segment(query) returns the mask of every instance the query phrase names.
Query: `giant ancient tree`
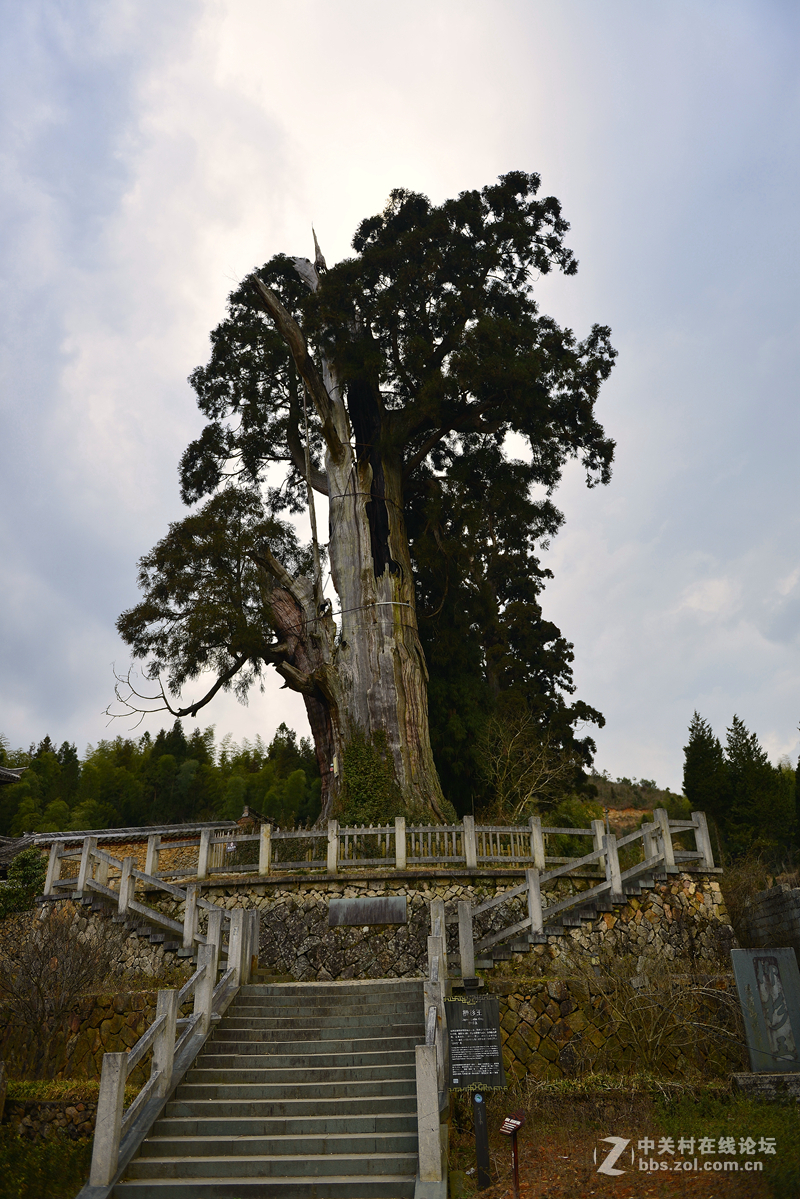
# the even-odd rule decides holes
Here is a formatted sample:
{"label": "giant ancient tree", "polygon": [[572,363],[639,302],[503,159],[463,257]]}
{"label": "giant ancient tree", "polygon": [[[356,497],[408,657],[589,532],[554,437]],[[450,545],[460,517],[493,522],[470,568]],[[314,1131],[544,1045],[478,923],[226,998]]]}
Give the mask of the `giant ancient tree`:
{"label": "giant ancient tree", "polygon": [[[384,213],[362,222],[352,242],[356,255],[328,269],[317,246],[315,261],[278,256],[244,280],[230,298],[227,317],[212,334],[211,360],[190,376],[207,427],[183,455],[180,469],[183,500],[200,508],[178,523],[139,565],[143,601],[120,617],[118,629],[159,685],[161,700],[176,715],[194,714],[223,687],[243,695],[269,664],[304,698],[323,779],[323,817],[339,810],[351,776],[370,755],[383,760],[399,811],[442,818],[447,812],[431,750],[428,719],[428,670],[418,627],[417,585],[424,574],[428,602],[440,579],[442,598],[463,595],[464,644],[473,637],[479,666],[495,684],[522,672],[531,637],[554,687],[570,685],[561,633],[531,633],[519,604],[528,576],[541,579],[534,543],[557,528],[560,518],[549,498],[569,457],[583,462],[589,484],[608,481],[613,448],[595,416],[595,398],[615,359],[607,328],[595,325],[583,341],[538,310],[532,281],[554,269],[574,275],[577,264],[563,240],[568,227],[555,198],[538,198],[539,176],[515,173],[435,207],[422,195],[395,190]],[[205,695],[183,706],[168,696],[208,669],[216,679]],[[306,509],[311,515],[312,543],[301,547],[287,517]],[[318,542],[314,495],[327,497],[328,537]],[[498,654],[494,629],[505,622],[505,656]],[[325,599],[328,576],[336,599]]]}

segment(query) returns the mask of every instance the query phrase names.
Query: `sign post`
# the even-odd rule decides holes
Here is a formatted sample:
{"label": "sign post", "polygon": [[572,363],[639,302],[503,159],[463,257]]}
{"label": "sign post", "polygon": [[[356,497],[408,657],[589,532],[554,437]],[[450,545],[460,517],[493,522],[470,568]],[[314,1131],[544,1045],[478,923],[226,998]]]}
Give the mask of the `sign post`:
{"label": "sign post", "polygon": [[517,1140],[518,1129],[525,1123],[525,1113],[520,1109],[506,1117],[501,1127],[500,1132],[511,1137],[514,1199],[519,1199],[519,1174]]}
{"label": "sign post", "polygon": [[481,1190],[491,1185],[486,1104],[486,1092],[506,1087],[502,1055],[499,1015],[499,1003],[496,996],[480,996],[471,991],[461,997],[448,997],[445,1002],[445,1009],[449,1049],[449,1081],[451,1089],[471,1091],[476,1144],[477,1188]]}
{"label": "sign post", "polygon": [[488,1125],[485,1099],[482,1093],[475,1091],[473,1095],[473,1113],[476,1148],[477,1183],[479,1191],[485,1189],[491,1185],[488,1133]]}

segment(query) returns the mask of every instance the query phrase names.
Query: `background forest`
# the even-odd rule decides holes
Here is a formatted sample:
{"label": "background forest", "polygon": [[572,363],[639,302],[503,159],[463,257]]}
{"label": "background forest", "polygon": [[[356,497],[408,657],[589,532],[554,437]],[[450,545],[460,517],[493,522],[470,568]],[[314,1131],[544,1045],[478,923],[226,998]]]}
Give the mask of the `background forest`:
{"label": "background forest", "polygon": [[57,749],[48,736],[28,751],[10,751],[6,739],[0,739],[0,765],[28,767],[19,783],[0,787],[0,835],[18,836],[24,831],[62,831],[239,818],[245,804],[274,818],[282,828],[315,820],[319,811],[320,779],[311,743],[282,724],[268,746],[260,738],[237,746],[229,735],[216,747],[213,727],[195,730],[188,739],[179,720],[170,731],[161,730],[153,740],[147,732],[137,740],[119,737],[89,746],[82,761],[75,746],[65,742]]}
{"label": "background forest", "polygon": [[[187,738],[179,720],[170,729],[136,739],[119,737],[90,746],[81,760],[75,745],[65,742],[58,749],[48,736],[28,750],[13,750],[0,734],[0,765],[27,768],[19,783],[0,787],[0,835],[238,818],[246,804],[285,827],[313,823],[320,813],[320,778],[312,744],[282,723],[268,746],[260,738],[237,745],[229,734],[216,745],[213,727],[197,729]],[[555,826],[584,827],[607,809],[641,811],[643,820],[654,807],[666,807],[672,818],[685,819],[693,809],[707,812],[718,855],[734,857],[753,852],[774,861],[792,854],[799,844],[800,770],[785,758],[773,766],[755,734],[735,715],[723,745],[706,720],[695,712],[684,751],[684,795],[658,788],[654,779],[610,778],[608,774],[584,774],[578,756],[545,742],[530,718],[487,719],[474,744],[475,761],[483,760],[479,787],[467,792],[451,786],[450,794],[459,813],[473,810],[493,820],[522,823],[531,812],[540,811]]]}

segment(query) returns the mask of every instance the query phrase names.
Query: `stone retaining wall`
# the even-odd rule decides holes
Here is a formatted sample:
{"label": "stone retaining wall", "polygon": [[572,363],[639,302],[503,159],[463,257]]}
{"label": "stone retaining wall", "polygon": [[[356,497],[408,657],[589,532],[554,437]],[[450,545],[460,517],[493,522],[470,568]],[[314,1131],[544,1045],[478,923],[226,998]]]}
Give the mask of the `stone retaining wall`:
{"label": "stone retaining wall", "polygon": [[[48,1062],[41,1064],[40,1074],[50,1079],[79,1079],[100,1080],[103,1053],[129,1050],[154,1020],[156,1008],[156,992],[148,990],[86,997],[77,1004],[66,1020],[64,1029],[55,1037]],[[6,1027],[0,1035],[0,1060],[5,1060],[11,1075],[18,1076],[30,1067],[28,1033],[13,1027]],[[141,1084],[149,1075],[149,1059],[135,1068],[130,1077],[131,1085]]]}
{"label": "stone retaining wall", "polygon": [[96,1121],[97,1104],[73,1099],[54,1101],[7,1101],[4,1122],[19,1135],[33,1141],[47,1140],[58,1131],[75,1140],[89,1138],[93,1135]]}
{"label": "stone retaining wall", "polygon": [[[461,898],[477,904],[519,884],[519,878],[459,877],[402,880],[376,876],[365,880],[334,879],[253,881],[215,881],[202,888],[206,897],[227,908],[257,908],[262,912],[260,964],[298,980],[319,980],[387,977],[420,977],[425,969],[430,903],[433,898],[444,898],[448,914],[455,913]],[[686,959],[707,963],[728,962],[728,949],[736,943],[724,907],[717,876],[687,872],[671,877],[614,909],[535,948],[535,952],[514,956],[528,974],[533,968],[547,974],[553,961],[579,956],[599,957],[605,954]],[[334,897],[382,896],[405,895],[408,901],[408,925],[328,928],[329,900]],[[515,897],[480,915],[475,922],[475,940],[515,922],[527,913],[525,896]],[[564,880],[545,894],[558,898],[595,885],[596,877]],[[151,893],[147,900],[176,915],[179,908]],[[458,952],[457,927],[448,925],[448,953]],[[507,973],[507,962],[494,966],[494,973]]]}
{"label": "stone retaining wall", "polygon": [[[529,1075],[550,1080],[590,1069],[634,1072],[650,1069],[665,1076],[681,1076],[697,1070],[727,1077],[731,1070],[741,1068],[745,1055],[736,1017],[735,986],[732,973],[712,977],[639,980],[642,989],[637,993],[622,975],[596,978],[529,980],[523,986],[510,980],[489,984],[489,990],[500,995],[500,1014],[504,1061],[508,1082],[519,1081]],[[695,1037],[688,1036],[686,1016],[704,1025]],[[653,1016],[655,1006],[667,1014],[656,1021]]]}
{"label": "stone retaining wall", "polygon": [[800,963],[800,888],[794,888],[782,883],[757,893],[745,906],[738,925],[745,945],[749,948],[770,948],[793,947]]}

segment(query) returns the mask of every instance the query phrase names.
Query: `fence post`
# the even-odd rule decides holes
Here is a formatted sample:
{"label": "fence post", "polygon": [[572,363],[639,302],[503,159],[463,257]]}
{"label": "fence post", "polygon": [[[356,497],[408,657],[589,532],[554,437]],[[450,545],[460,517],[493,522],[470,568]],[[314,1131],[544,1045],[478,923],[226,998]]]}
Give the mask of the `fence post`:
{"label": "fence post", "polygon": [[92,863],[91,856],[97,845],[97,837],[89,836],[84,838],[76,889],[81,892],[85,891],[87,878],[92,877]]}
{"label": "fence post", "polygon": [[405,870],[407,866],[406,825],[405,817],[395,817],[395,869],[400,870]]}
{"label": "fence post", "polygon": [[623,902],[625,897],[623,892],[620,867],[617,846],[617,840],[614,834],[603,835],[603,847],[606,858],[606,879],[611,882],[611,901]]}
{"label": "fence post", "polygon": [[442,1157],[439,1124],[439,1103],[436,1052],[436,1044],[416,1045],[416,1082],[418,1137],[419,1177],[422,1182],[440,1182],[442,1178]]}
{"label": "fence post", "polygon": [[[605,827],[603,819],[596,819],[591,821],[591,827],[593,838],[593,847],[595,851],[603,849],[603,838],[605,834]],[[605,854],[599,860],[599,865],[602,870],[606,871]]]}
{"label": "fence post", "polygon": [[714,869],[714,863],[713,852],[705,812],[698,811],[691,814],[695,825],[695,838],[697,851],[703,854],[703,867],[710,870]]}
{"label": "fence post", "polygon": [[665,870],[669,873],[674,873],[676,868],[675,866],[674,851],[668,813],[665,808],[654,809],[654,818],[658,825],[661,838]]}
{"label": "fence post", "polygon": [[129,901],[131,897],[131,892],[135,886],[135,881],[132,875],[133,863],[134,859],[131,855],[123,859],[119,887],[118,911],[121,916],[127,914]]}
{"label": "fence post", "polygon": [[177,1002],[178,996],[178,989],[158,990],[157,999],[156,1019],[163,1014],[166,1018],[154,1041],[151,1068],[151,1076],[157,1071],[161,1072],[154,1091],[161,1097],[169,1093],[173,1069],[177,1014],[178,1010]]}
{"label": "fence post", "polygon": [[545,853],[544,836],[542,832],[541,819],[539,816],[531,816],[529,820],[530,833],[531,855],[533,862],[534,869],[544,872],[545,868]]}
{"label": "fence post", "polygon": [[327,868],[327,874],[338,874],[339,847],[339,827],[338,820],[328,820]]}
{"label": "fence post", "polygon": [[472,908],[470,902],[461,900],[458,904],[458,920],[459,948],[461,963],[461,975],[462,979],[475,977],[474,942],[473,937]]}
{"label": "fence post", "polygon": [[182,949],[187,950],[192,950],[198,929],[198,914],[197,899],[198,889],[196,885],[188,884],[186,890]]}
{"label": "fence post", "polygon": [[259,855],[258,872],[260,876],[269,875],[271,866],[271,824],[265,823],[260,826]]}
{"label": "fence post", "polygon": [[213,993],[216,983],[217,952],[214,944],[199,945],[198,954],[198,968],[206,965],[206,971],[195,987],[194,1000],[194,1014],[200,1017],[194,1028],[205,1035],[210,1029],[213,998]]}
{"label": "fence post", "polygon": [[197,879],[206,879],[208,875],[209,861],[212,831],[210,828],[201,830],[198,858],[197,873]]}
{"label": "fence post", "polygon": [[95,881],[104,886],[108,885],[109,869],[109,862],[103,858],[96,858],[94,873]]}
{"label": "fence post", "polygon": [[227,968],[234,970],[234,983],[237,987],[241,985],[242,980],[244,951],[245,947],[244,942],[245,930],[244,926],[245,910],[237,907],[230,912],[230,920],[227,964]]}
{"label": "fence post", "polygon": [[159,834],[151,834],[148,838],[146,856],[145,873],[152,876],[157,875],[159,864],[161,838]]}
{"label": "fence post", "polygon": [[248,984],[251,980],[253,971],[257,968],[260,950],[260,910],[256,908],[247,911],[246,940],[246,952],[244,972],[242,982]]}
{"label": "fence post", "polygon": [[543,919],[539,875],[538,869],[526,869],[528,916],[531,921],[530,932],[536,934],[541,934],[543,930]]}
{"label": "fence post", "polygon": [[464,816],[463,821],[463,845],[467,869],[477,869],[477,842],[476,838],[474,817],[470,816]]}
{"label": "fence post", "polygon": [[643,855],[645,860],[658,856],[658,848],[655,833],[653,829],[643,832]]}
{"label": "fence post", "polygon": [[59,881],[61,873],[61,860],[64,848],[64,842],[56,842],[51,845],[48,867],[44,891],[45,896],[55,893],[55,883]]}
{"label": "fence post", "polygon": [[125,1089],[127,1078],[128,1052],[114,1053],[106,1052],[103,1057],[96,1118],[96,1125],[90,1175],[90,1185],[100,1187],[106,1187],[111,1185],[117,1172]]}
{"label": "fence post", "polygon": [[218,963],[221,955],[222,939],[222,923],[225,913],[220,909],[216,908],[209,912],[207,927],[207,943],[212,944],[215,948],[216,958]]}

